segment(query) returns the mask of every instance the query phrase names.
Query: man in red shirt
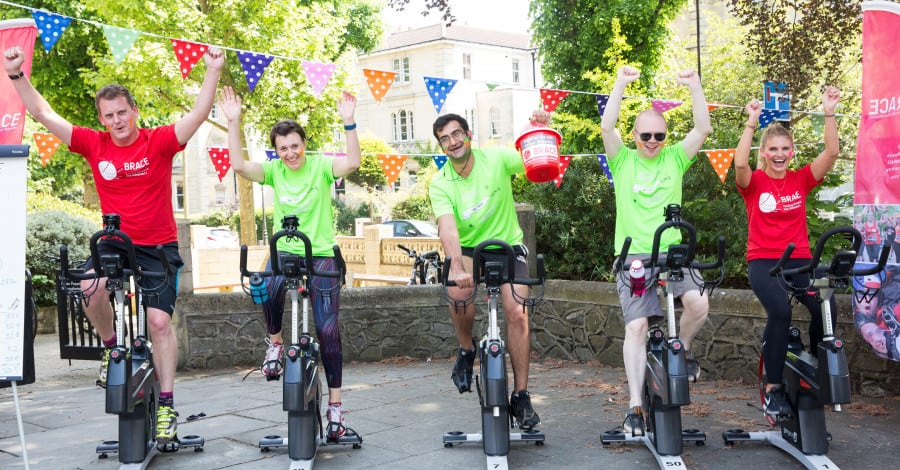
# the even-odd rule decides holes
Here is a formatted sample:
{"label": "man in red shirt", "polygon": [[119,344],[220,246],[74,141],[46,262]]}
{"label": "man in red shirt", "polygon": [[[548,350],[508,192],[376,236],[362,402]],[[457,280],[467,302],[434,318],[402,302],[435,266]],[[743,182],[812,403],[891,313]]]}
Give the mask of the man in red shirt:
{"label": "man in red shirt", "polygon": [[[101,202],[101,208],[104,214],[115,213],[121,215],[121,228],[133,241],[137,255],[137,262],[143,270],[159,272],[166,270],[158,260],[155,251],[157,245],[164,245],[173,273],[183,264],[178,254],[177,233],[172,204],[171,184],[172,162],[210,113],[214,101],[218,79],[224,63],[224,53],[217,47],[210,47],[205,54],[206,74],[193,108],[174,124],[149,129],[137,127],[138,108],[130,92],[122,85],[107,85],[99,90],[95,100],[99,121],[107,130],[102,132],[74,125],[58,115],[32,85],[21,69],[25,55],[20,47],[11,47],[4,52],[4,67],[17,92],[31,115],[73,151],[84,156],[90,165]],[[176,439],[177,414],[174,410],[173,392],[178,352],[177,339],[171,323],[177,291],[177,276],[163,280],[144,279],[142,287],[155,293],[143,297],[150,333],[154,348],[154,364],[160,388],[156,436],[158,443],[165,444]],[[101,362],[99,385],[105,386],[109,349],[117,344],[110,303],[98,300],[83,305],[86,314],[106,347]],[[98,284],[85,280],[81,287],[88,294],[105,284],[105,278]],[[112,251],[121,250],[114,242],[101,246]],[[89,260],[85,268],[90,270],[94,260]]]}

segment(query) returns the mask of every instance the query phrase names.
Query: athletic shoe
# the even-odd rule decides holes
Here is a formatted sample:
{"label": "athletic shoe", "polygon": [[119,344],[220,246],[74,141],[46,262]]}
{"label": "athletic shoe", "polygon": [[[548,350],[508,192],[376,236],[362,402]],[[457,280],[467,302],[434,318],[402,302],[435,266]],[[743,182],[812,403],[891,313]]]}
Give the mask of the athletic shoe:
{"label": "athletic shoe", "polygon": [[510,412],[518,423],[520,428],[529,431],[540,424],[540,419],[538,415],[534,410],[532,406],[529,393],[525,390],[511,394],[510,399]]}
{"label": "athletic shoe", "polygon": [[111,348],[104,348],[101,354],[101,361],[98,374],[98,378],[96,382],[96,385],[102,388],[106,388],[107,384],[108,374],[108,367],[110,359]]}
{"label": "athletic shoe", "polygon": [[467,350],[459,348],[456,362],[452,371],[451,378],[459,393],[470,392],[472,383],[474,360],[475,360],[476,350]]}
{"label": "athletic shoe", "polygon": [[645,433],[644,421],[642,408],[639,406],[635,406],[627,411],[625,419],[623,423],[623,429],[626,434],[632,434],[632,436],[643,436]]}
{"label": "athletic shoe", "polygon": [[329,439],[336,439],[342,437],[346,431],[344,424],[344,420],[342,406],[340,403],[334,404],[329,403],[326,413],[326,418],[328,422],[327,433]]}
{"label": "athletic shoe", "polygon": [[764,410],[766,415],[773,416],[789,415],[789,407],[786,402],[784,394],[780,386],[776,386],[765,393]]}
{"label": "athletic shoe", "polygon": [[698,361],[694,357],[693,353],[690,351],[686,351],[685,356],[685,360],[687,369],[687,373],[689,380],[695,382],[699,379],[701,372],[700,366]]}
{"label": "athletic shoe", "polygon": [[178,413],[170,406],[163,406],[158,406],[157,413],[157,417],[156,436],[157,444],[162,445],[172,442],[177,438],[177,421]]}
{"label": "athletic shoe", "polygon": [[283,370],[283,344],[272,342],[268,337],[265,340],[268,346],[264,361],[261,366],[260,371],[270,380],[278,380]]}

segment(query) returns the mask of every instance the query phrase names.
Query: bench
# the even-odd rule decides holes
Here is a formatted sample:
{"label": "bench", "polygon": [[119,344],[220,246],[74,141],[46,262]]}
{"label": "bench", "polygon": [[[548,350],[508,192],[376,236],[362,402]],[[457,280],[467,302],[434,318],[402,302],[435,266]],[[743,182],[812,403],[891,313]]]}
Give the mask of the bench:
{"label": "bench", "polygon": [[348,275],[349,279],[349,284],[353,287],[364,287],[368,282],[378,283],[378,285],[384,284],[391,285],[406,285],[410,282],[408,277],[382,275],[375,274],[351,273]]}

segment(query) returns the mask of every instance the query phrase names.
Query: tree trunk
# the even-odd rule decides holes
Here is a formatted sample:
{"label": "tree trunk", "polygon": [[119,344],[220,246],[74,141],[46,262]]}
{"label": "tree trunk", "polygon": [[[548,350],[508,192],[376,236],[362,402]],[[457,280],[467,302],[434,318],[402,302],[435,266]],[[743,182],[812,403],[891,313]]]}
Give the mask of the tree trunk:
{"label": "tree trunk", "polygon": [[[253,183],[245,178],[238,176],[238,195],[240,204],[239,208],[240,226],[240,240],[241,244],[252,246],[256,246],[258,241],[257,236],[254,203]],[[248,148],[246,141],[246,134],[242,131],[241,136],[242,148]],[[244,157],[249,157],[248,153],[244,152]]]}

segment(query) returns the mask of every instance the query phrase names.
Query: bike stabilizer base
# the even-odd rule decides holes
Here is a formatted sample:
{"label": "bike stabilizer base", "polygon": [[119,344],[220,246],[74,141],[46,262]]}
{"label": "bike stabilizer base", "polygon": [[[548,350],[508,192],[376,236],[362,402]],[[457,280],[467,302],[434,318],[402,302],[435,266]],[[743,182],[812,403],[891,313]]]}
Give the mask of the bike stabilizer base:
{"label": "bike stabilizer base", "polygon": [[738,442],[768,442],[789,454],[808,469],[835,470],[840,470],[825,454],[818,455],[806,454],[784,438],[781,431],[748,432],[738,429],[723,432],[723,438],[726,445],[730,446]]}
{"label": "bike stabilizer base", "polygon": [[[121,470],[141,470],[146,469],[152,459],[159,453],[169,453],[178,451],[184,449],[192,448],[195,452],[202,452],[206,440],[202,437],[194,435],[186,435],[164,445],[157,444],[155,440],[148,443],[148,448],[145,456],[141,461],[133,462],[122,462],[119,468]],[[119,453],[119,441],[109,440],[97,445],[96,450],[100,459],[106,459],[111,454]]]}
{"label": "bike stabilizer base", "polygon": [[[336,439],[319,438],[315,448],[336,445],[350,445],[355,449],[361,448],[362,438],[351,429],[346,429],[345,434]],[[267,452],[275,448],[284,447],[289,447],[289,439],[276,435],[270,435],[263,438],[257,442],[261,452]],[[291,462],[290,470],[312,470],[315,460],[316,454],[314,453],[310,459],[292,459]]]}
{"label": "bike stabilizer base", "polygon": [[[652,433],[648,431],[644,435],[634,436],[618,430],[613,430],[602,433],[601,438],[601,443],[605,445],[613,443],[637,443],[642,444],[650,450],[661,469],[682,468],[686,468],[681,455],[664,455],[658,452],[652,440]],[[706,437],[705,433],[696,429],[686,429],[682,431],[682,442],[692,442],[699,446],[705,445]]]}
{"label": "bike stabilizer base", "polygon": [[[460,431],[454,431],[443,434],[443,441],[444,447],[449,448],[459,444],[480,443],[484,443],[484,437],[482,433],[472,433],[468,434]],[[545,434],[541,431],[531,430],[533,431],[509,432],[509,442],[533,442],[537,445],[542,445],[545,440]],[[507,455],[486,455],[487,468],[499,470],[508,470]]]}

